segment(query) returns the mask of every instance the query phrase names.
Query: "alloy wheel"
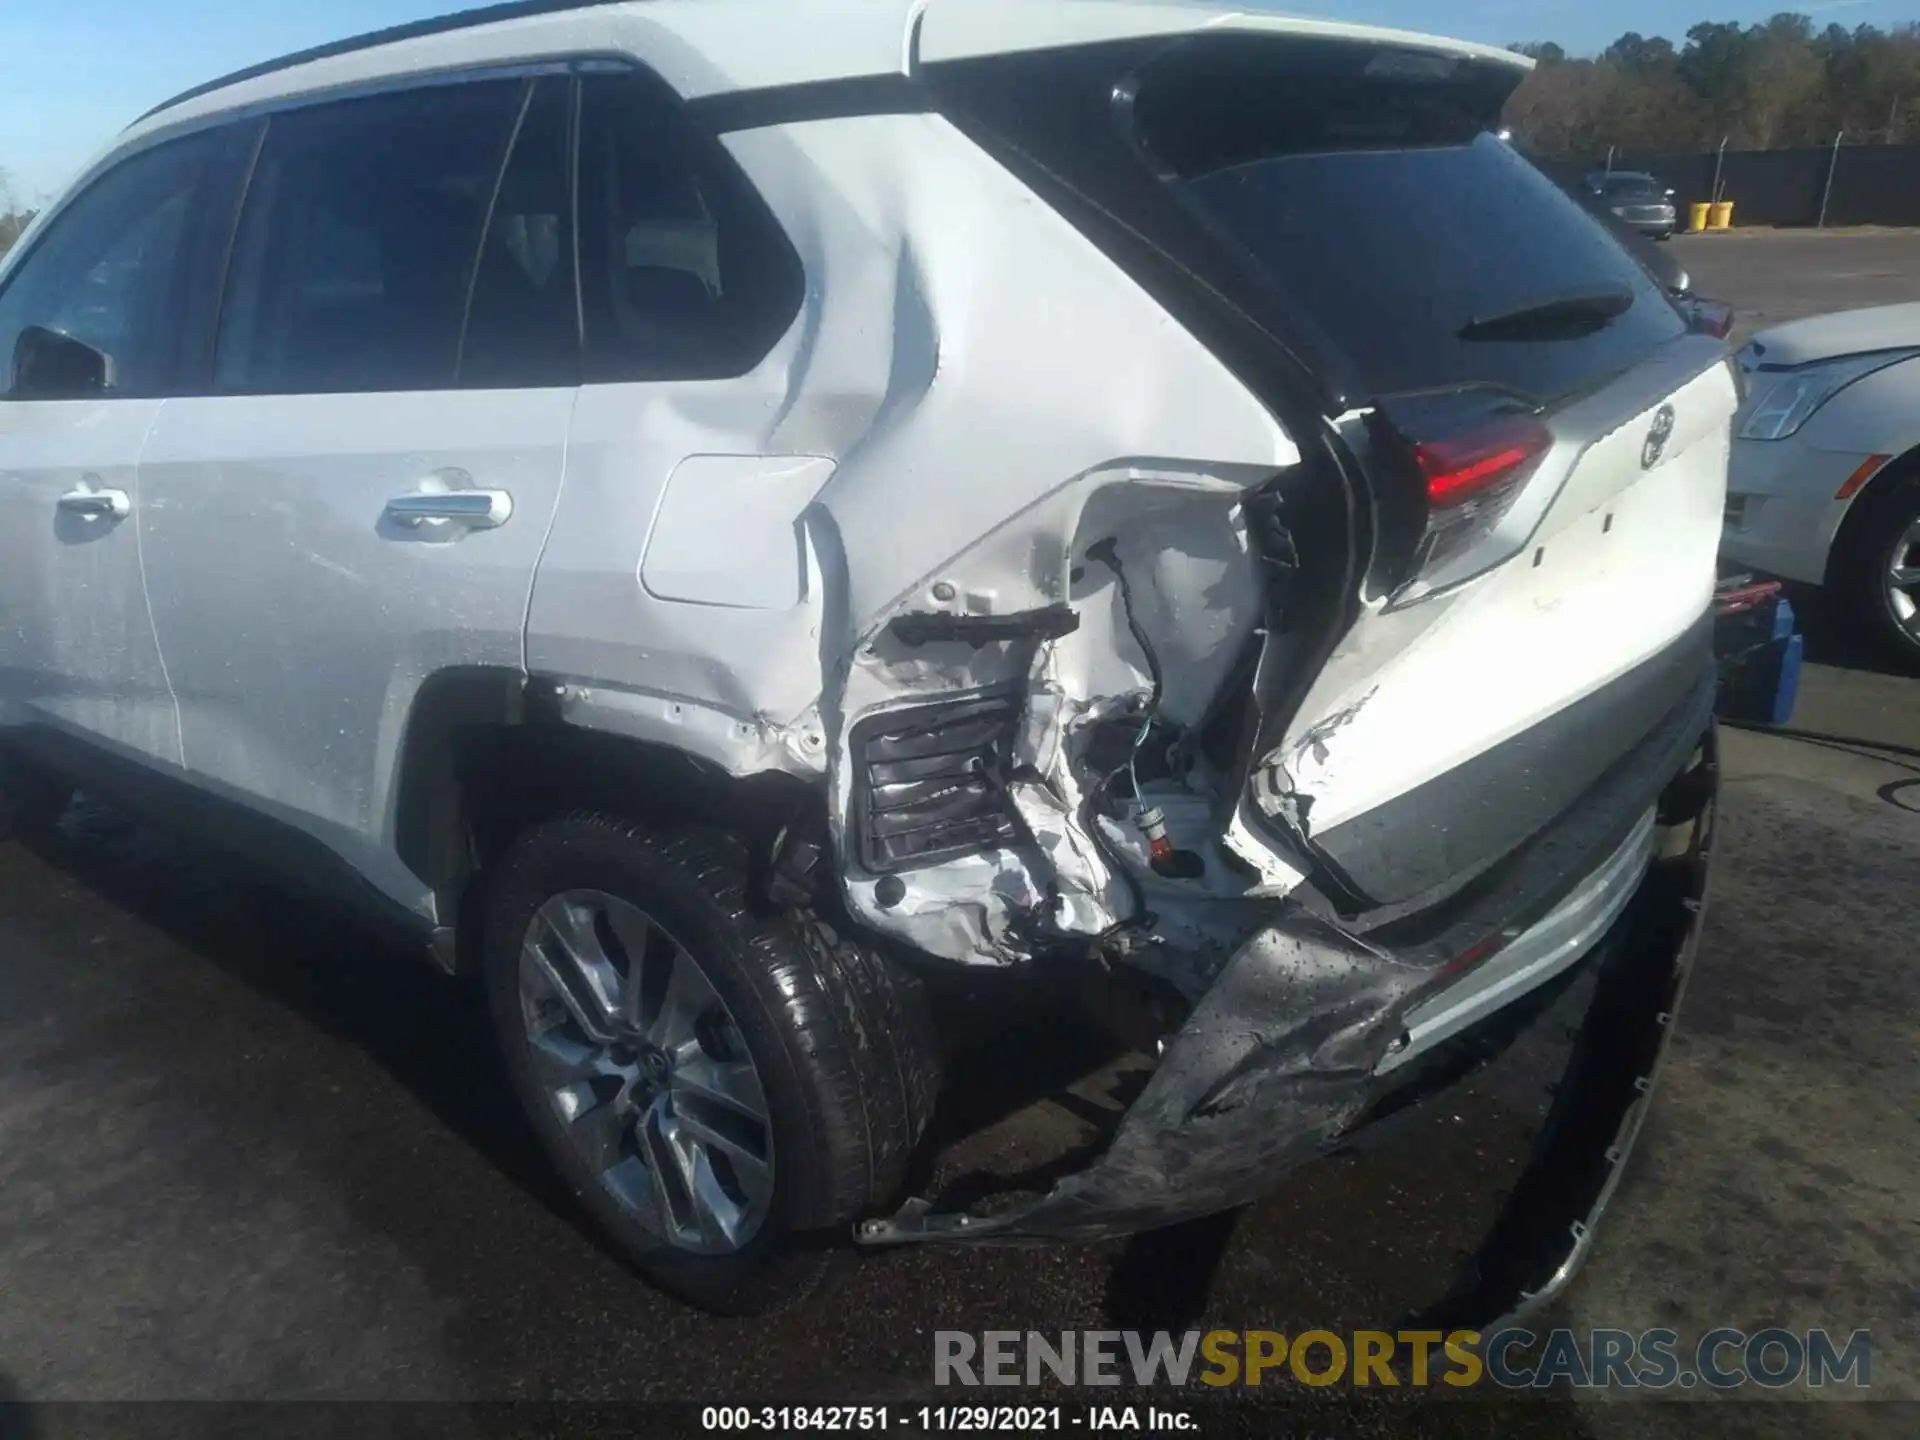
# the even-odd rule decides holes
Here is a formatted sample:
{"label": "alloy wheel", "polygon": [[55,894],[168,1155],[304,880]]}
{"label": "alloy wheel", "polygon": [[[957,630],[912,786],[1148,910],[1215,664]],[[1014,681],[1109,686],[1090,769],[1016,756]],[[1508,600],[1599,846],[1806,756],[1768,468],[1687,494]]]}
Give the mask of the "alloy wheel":
{"label": "alloy wheel", "polygon": [[1887,603],[1896,621],[1913,641],[1920,644],[1920,516],[1911,516],[1904,531],[1891,548],[1884,580]]}
{"label": "alloy wheel", "polygon": [[597,890],[571,890],[550,898],[536,911],[522,946],[519,968],[521,1012],[534,1073],[577,1157],[605,1189],[646,1228],[680,1249],[707,1256],[735,1252],[750,1242],[766,1221],[773,1197],[774,1153],[765,1089],[731,1014],[700,964],[669,932],[637,906]]}

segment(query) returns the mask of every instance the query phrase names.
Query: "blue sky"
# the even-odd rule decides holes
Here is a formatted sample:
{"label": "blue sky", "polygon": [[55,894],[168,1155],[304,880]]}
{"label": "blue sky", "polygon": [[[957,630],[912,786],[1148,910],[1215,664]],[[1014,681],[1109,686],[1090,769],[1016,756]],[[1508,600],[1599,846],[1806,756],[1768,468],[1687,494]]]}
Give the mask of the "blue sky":
{"label": "blue sky", "polygon": [[[462,7],[477,0],[332,0],[300,6],[281,0],[0,0],[0,163],[18,197],[31,203],[50,197],[124,124],[173,93],[227,71],[324,41]],[[1781,9],[1796,8],[1823,22],[1887,25],[1920,18],[1920,0],[1766,0],[1618,0],[1600,7],[1573,0],[1303,0],[1273,7],[1314,15],[1433,31],[1494,43],[1552,39],[1576,53],[1596,50],[1627,30],[1675,38],[1700,19],[1752,21]]]}

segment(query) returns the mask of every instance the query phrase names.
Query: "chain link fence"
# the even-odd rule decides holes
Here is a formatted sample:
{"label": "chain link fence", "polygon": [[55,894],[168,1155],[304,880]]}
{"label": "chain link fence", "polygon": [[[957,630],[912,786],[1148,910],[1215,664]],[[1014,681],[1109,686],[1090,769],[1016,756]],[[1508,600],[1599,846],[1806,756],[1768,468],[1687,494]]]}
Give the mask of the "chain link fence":
{"label": "chain link fence", "polygon": [[1587,165],[1556,163],[1543,166],[1564,184],[1578,183],[1584,175],[1604,170],[1648,172],[1673,191],[1684,222],[1690,205],[1717,200],[1732,201],[1734,225],[1791,227],[1880,225],[1920,227],[1920,145],[1846,144],[1844,135],[1822,147],[1755,151],[1726,150],[1660,154],[1611,153]]}

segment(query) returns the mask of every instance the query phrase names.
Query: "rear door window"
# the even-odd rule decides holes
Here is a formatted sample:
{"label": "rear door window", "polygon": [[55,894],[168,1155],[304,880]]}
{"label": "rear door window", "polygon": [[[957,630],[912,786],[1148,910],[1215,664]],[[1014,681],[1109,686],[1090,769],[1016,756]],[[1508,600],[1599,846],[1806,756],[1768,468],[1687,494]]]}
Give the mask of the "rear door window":
{"label": "rear door window", "polygon": [[236,240],[215,357],[216,388],[239,393],[303,393],[447,388],[455,382],[463,323],[483,233],[514,128],[528,97],[524,80],[505,79],[434,87],[316,106],[272,116],[256,163]]}
{"label": "rear door window", "polygon": [[1684,322],[1640,265],[1536,168],[1486,129],[1491,106],[1476,94],[1476,71],[1442,56],[1308,42],[1292,46],[1245,46],[1225,62],[1212,47],[1177,51],[1142,74],[1135,109],[1136,132],[1171,184],[1216,230],[1249,257],[1295,312],[1350,361],[1375,396],[1466,386],[1489,387],[1545,405],[1601,384],[1685,332]]}

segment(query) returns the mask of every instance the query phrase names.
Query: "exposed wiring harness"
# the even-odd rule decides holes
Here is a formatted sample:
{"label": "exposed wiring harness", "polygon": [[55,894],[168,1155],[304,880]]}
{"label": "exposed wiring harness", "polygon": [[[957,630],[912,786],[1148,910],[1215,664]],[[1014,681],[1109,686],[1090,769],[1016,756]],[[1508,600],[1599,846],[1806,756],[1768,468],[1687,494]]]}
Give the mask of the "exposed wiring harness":
{"label": "exposed wiring harness", "polygon": [[[1147,664],[1151,685],[1150,698],[1143,708],[1141,726],[1129,750],[1125,766],[1136,800],[1140,793],[1137,771],[1137,758],[1158,719],[1164,692],[1164,679],[1156,651],[1145,631],[1135,616],[1131,584],[1118,557],[1115,538],[1110,537],[1088,547],[1088,558],[1097,560],[1113,572],[1120,594],[1123,614],[1127,625]],[[1120,771],[1116,768],[1097,788],[1104,791]]]}

